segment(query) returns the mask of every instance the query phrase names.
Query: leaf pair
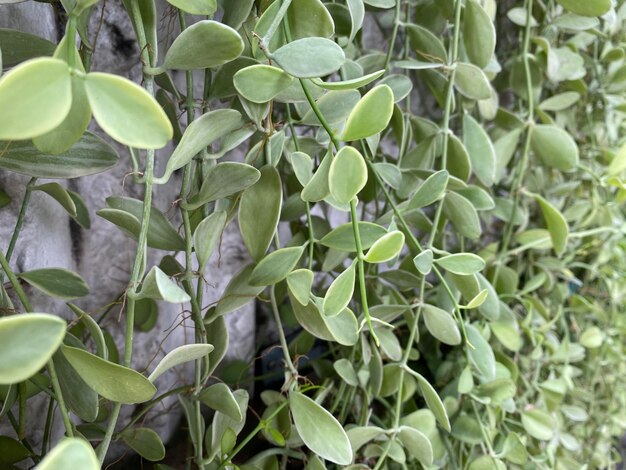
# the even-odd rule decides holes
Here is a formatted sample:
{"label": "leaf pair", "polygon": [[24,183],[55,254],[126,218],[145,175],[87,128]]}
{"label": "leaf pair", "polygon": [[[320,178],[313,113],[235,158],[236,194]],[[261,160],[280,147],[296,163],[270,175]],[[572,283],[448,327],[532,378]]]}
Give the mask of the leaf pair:
{"label": "leaf pair", "polygon": [[[71,114],[73,100],[80,101],[86,98],[76,113],[84,115],[89,108],[101,128],[119,142],[136,148],[161,148],[172,138],[173,129],[163,110],[147,91],[126,79],[114,75],[95,72],[80,76],[62,60],[54,58],[36,58],[20,64],[0,79],[0,107],[4,110],[0,119],[0,139],[17,140],[36,138],[58,129],[69,117],[72,122],[82,122],[83,130],[86,125],[84,117]],[[70,133],[67,140],[51,144],[47,150],[63,151],[72,146],[81,135],[82,131],[77,135]]]}

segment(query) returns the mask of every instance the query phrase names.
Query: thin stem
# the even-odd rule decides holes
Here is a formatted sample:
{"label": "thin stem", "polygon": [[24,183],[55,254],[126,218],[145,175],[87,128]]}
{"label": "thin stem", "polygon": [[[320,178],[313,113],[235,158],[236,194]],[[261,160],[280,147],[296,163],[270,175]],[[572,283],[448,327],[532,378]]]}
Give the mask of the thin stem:
{"label": "thin stem", "polygon": [[374,340],[376,345],[379,347],[380,343],[374,329],[369,311],[367,297],[367,291],[365,281],[365,276],[364,257],[358,223],[359,219],[357,214],[356,205],[356,198],[350,202],[351,218],[354,238],[356,246],[356,251],[358,272],[359,284],[363,313],[371,335]]}
{"label": "thin stem", "polygon": [[67,437],[73,437],[73,432],[71,423],[69,419],[69,416],[61,390],[59,381],[53,361],[52,359],[48,362],[47,367],[49,372],[52,385],[56,398],[62,417]]}
{"label": "thin stem", "polygon": [[393,52],[393,50],[395,43],[398,31],[400,24],[401,4],[402,0],[396,0],[394,19],[394,24],[391,36],[389,41],[388,48],[385,60],[384,68],[388,71]]}
{"label": "thin stem", "polygon": [[6,258],[10,261],[18,238],[20,234],[24,222],[27,209],[28,208],[32,191],[38,179],[37,177],[32,177],[28,183],[27,183],[24,195],[14,230],[6,252]]}
{"label": "thin stem", "polygon": [[[131,363],[133,347],[135,307],[135,297],[140,280],[143,276],[147,260],[147,235],[151,209],[155,150],[146,150],[146,168],[144,172],[144,180],[145,190],[140,231],[137,243],[137,249],[132,269],[129,290],[127,299],[124,365],[128,368]],[[147,64],[152,64],[150,55],[148,50],[146,36],[139,6],[138,0],[130,0],[130,12],[137,31],[137,36],[143,61]],[[122,404],[115,402],[103,440],[98,448],[98,457],[101,464],[104,462],[118,419]],[[154,95],[154,79],[152,75],[144,74],[145,87],[150,95]]]}
{"label": "thin stem", "polygon": [[265,419],[260,421],[259,423],[246,437],[228,456],[220,465],[218,468],[218,470],[224,469],[228,464],[232,463],[232,460],[260,431],[264,429],[268,422],[272,422],[270,421],[281,412],[284,407],[288,405],[288,400],[285,400]]}
{"label": "thin stem", "polygon": [[291,359],[281,319],[275,295],[275,286],[270,287],[270,300],[273,317],[276,324],[284,359],[285,359],[285,364],[294,380],[298,377],[298,372]]}

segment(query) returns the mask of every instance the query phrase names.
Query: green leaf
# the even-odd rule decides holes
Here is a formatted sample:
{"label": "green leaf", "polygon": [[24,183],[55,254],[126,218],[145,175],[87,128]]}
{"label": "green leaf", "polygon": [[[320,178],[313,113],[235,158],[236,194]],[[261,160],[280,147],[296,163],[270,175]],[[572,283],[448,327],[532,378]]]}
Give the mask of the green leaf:
{"label": "green leaf", "polygon": [[0,436],[0,465],[7,466],[7,468],[11,468],[10,464],[14,464],[23,460],[30,456],[31,452],[20,442],[7,436]]}
{"label": "green leaf", "polygon": [[12,384],[22,382],[37,373],[51,358],[60,345],[65,335],[66,323],[61,319],[52,315],[40,313],[12,315],[0,318],[0,384]]}
{"label": "green leaf", "polygon": [[396,190],[400,188],[402,184],[402,173],[400,169],[395,165],[390,163],[378,162],[380,163],[374,163],[374,172],[378,174],[383,181],[391,187]]}
{"label": "green leaf", "polygon": [[425,324],[429,332],[442,343],[450,345],[457,345],[461,343],[461,336],[456,322],[448,312],[432,305],[424,304],[422,308],[422,313],[424,317]]}
{"label": "green leaf", "polygon": [[[496,175],[496,154],[492,143],[488,135],[480,124],[468,114],[463,115],[463,142],[468,153],[471,161],[472,170],[480,182],[487,186],[493,185]],[[474,1],[469,2],[474,4]]]}
{"label": "green leaf", "polygon": [[354,147],[347,146],[341,148],[332,161],[329,172],[329,180],[328,182],[331,195],[340,203],[345,204],[349,204],[363,188],[367,182],[367,167],[364,158]]}
{"label": "green leaf", "polygon": [[202,20],[187,28],[176,38],[166,53],[163,66],[170,69],[188,70],[210,68],[224,64],[238,58],[244,50],[244,44],[242,38],[235,30],[224,24],[209,20]]}
{"label": "green leaf", "polygon": [[0,146],[3,150],[0,154],[0,168],[33,177],[57,179],[66,179],[95,174],[105,171],[117,164],[119,158],[115,150],[102,139],[88,131],[81,139],[68,150],[59,155],[48,154],[40,151],[29,141],[0,142]]}
{"label": "green leaf", "polygon": [[435,260],[435,263],[449,271],[459,275],[470,275],[480,271],[485,267],[485,261],[480,257],[471,253],[459,253],[445,256]]}
{"label": "green leaf", "polygon": [[481,69],[472,64],[461,62],[457,64],[454,85],[461,94],[468,98],[475,100],[485,100],[491,98],[491,86],[486,76]]}
{"label": "green leaf", "polygon": [[21,273],[18,276],[28,283],[50,296],[65,299],[74,299],[86,296],[89,292],[89,288],[81,276],[75,273],[61,268],[44,268]]}
{"label": "green leaf", "polygon": [[260,172],[252,166],[244,163],[234,162],[222,162],[212,167],[207,171],[203,182],[198,194],[189,199],[184,208],[191,210],[197,209],[207,203],[241,192],[256,183],[260,177]]}
{"label": "green leaf", "polygon": [[287,44],[276,50],[272,55],[272,59],[284,70],[289,74],[297,78],[316,78],[332,74],[338,70],[345,63],[345,55],[341,47],[331,40],[319,37],[307,37],[309,38],[298,39]]}
{"label": "green leaf", "polygon": [[178,365],[194,360],[208,357],[209,353],[213,351],[214,347],[210,344],[187,344],[176,348],[169,352],[159,363],[148,378],[149,381],[154,383],[156,379],[168,370]]}
{"label": "green leaf", "polygon": [[348,305],[352,297],[354,291],[355,281],[356,265],[353,261],[350,266],[334,280],[328,289],[323,304],[323,311],[326,316],[335,316],[342,312]]}
{"label": "green leaf", "polygon": [[200,401],[212,409],[220,412],[237,422],[241,422],[244,417],[235,397],[230,389],[226,384],[220,383],[216,383],[202,391],[199,397]]}
{"label": "green leaf", "polygon": [[259,64],[243,68],[236,73],[233,78],[233,83],[238,92],[246,99],[255,103],[264,103],[271,100],[291,84],[293,78],[289,75],[279,68],[263,64]]}
{"label": "green leaf", "polygon": [[71,76],[71,83],[72,102],[70,110],[62,123],[47,133],[36,137],[33,140],[34,145],[43,152],[48,152],[54,154],[58,154],[66,151],[72,147],[80,138],[84,133],[88,126],[91,120],[91,111],[87,97],[83,80],[76,76]]}
{"label": "green leaf", "polygon": [[8,205],[12,202],[12,199],[4,190],[0,189],[0,209]]}
{"label": "green leaf", "polygon": [[521,415],[522,425],[528,434],[536,439],[543,441],[550,441],[554,436],[557,425],[554,419],[546,412],[540,409],[532,409],[522,413]]}
{"label": "green leaf", "polygon": [[546,111],[561,111],[567,109],[580,100],[581,95],[577,92],[572,91],[568,91],[554,95],[546,99],[539,104],[539,109]]}
{"label": "green leaf", "polygon": [[80,438],[65,438],[51,450],[35,468],[37,470],[55,470],[73,468],[84,470],[100,470],[100,464],[94,450],[88,442]]}
{"label": "green leaf", "polygon": [[[348,252],[356,252],[356,246],[354,236],[353,227],[351,223],[346,223],[334,229],[324,236],[319,242],[321,245],[341,251]],[[379,239],[388,233],[385,228],[377,224],[369,222],[359,222],[358,224],[361,241],[362,249],[367,250]]]}
{"label": "green leaf", "polygon": [[325,5],[321,0],[295,0],[288,9],[287,16],[293,39],[298,39],[308,37],[319,37],[328,38],[332,37],[335,31],[335,26],[331,15]]}
{"label": "green leaf", "polygon": [[326,198],[330,194],[329,181],[329,176],[330,168],[332,164],[332,160],[330,155],[326,155],[322,160],[317,170],[308,182],[304,187],[301,193],[301,200],[308,202],[317,202]]}
{"label": "green leaf", "polygon": [[73,368],[62,353],[58,352],[53,355],[54,366],[58,377],[61,390],[66,406],[82,420],[88,422],[92,422],[97,419],[99,408],[99,401],[98,394],[90,388]]}
{"label": "green leaf", "polygon": [[376,134],[384,130],[388,125],[393,113],[394,96],[390,87],[386,85],[378,85],[365,94],[350,113],[341,137],[345,141],[352,141],[362,139]]}
{"label": "green leaf", "polygon": [[76,214],[72,218],[83,228],[87,230],[91,228],[91,222],[88,208],[85,202],[81,196],[77,193],[70,190],[66,190],[73,203],[73,204],[76,209]]}
{"label": "green leaf", "polygon": [[[136,199],[124,197],[111,196],[106,199],[107,209],[101,209],[96,214],[100,216],[120,227],[123,231],[137,241],[140,230],[140,223],[143,213],[143,202]],[[162,212],[152,206],[150,213],[147,242],[149,247],[170,251],[181,251],[185,249],[185,242]]]}
{"label": "green leaf", "polygon": [[489,16],[478,1],[474,0],[468,0],[465,5],[463,28],[463,41],[466,52],[471,62],[483,70],[488,65],[495,51],[496,37],[496,33],[495,28]]}
{"label": "green leaf", "polygon": [[415,209],[427,206],[439,200],[443,195],[447,187],[449,179],[449,174],[447,170],[441,170],[432,174],[420,185],[415,193],[409,201],[407,208],[410,209]]}
{"label": "green leaf", "polygon": [[[364,86],[379,78],[384,74],[385,70],[379,70],[369,74],[352,79],[333,82],[325,82],[318,78],[312,79],[312,83],[321,88],[328,90],[350,90],[359,88]],[[362,0],[347,0],[354,3]]]}
{"label": "green leaf", "polygon": [[382,237],[375,241],[365,256],[364,261],[371,263],[383,263],[391,260],[398,256],[404,245],[405,237],[403,233],[397,230],[384,234]]}
{"label": "green leaf", "polygon": [[204,272],[205,267],[213,252],[222,234],[225,227],[227,215],[225,211],[218,211],[211,214],[200,222],[196,228],[193,236],[194,240],[194,247],[199,266],[199,272]]}
{"label": "green leaf", "polygon": [[96,346],[97,354],[104,359],[108,359],[108,351],[103,332],[98,324],[90,315],[71,303],[67,303],[68,306],[77,317],[77,318],[89,332]]}
{"label": "green leaf", "polygon": [[308,305],[312,285],[314,278],[314,274],[311,270],[305,269],[299,269],[289,273],[286,279],[289,290],[293,296],[297,299],[300,304],[304,305]]}
{"label": "green leaf", "polygon": [[299,392],[291,391],[289,395],[289,404],[295,426],[302,440],[309,449],[322,458],[339,465],[347,465],[352,462],[353,454],[347,435],[340,424],[328,411],[311,399]]}
{"label": "green leaf", "polygon": [[276,284],[282,280],[294,269],[302,255],[306,245],[302,246],[283,248],[277,250],[270,253],[263,258],[252,271],[250,279],[250,285],[255,286],[266,286]]}
{"label": "green leaf", "polygon": [[351,362],[347,358],[343,358],[338,360],[333,363],[333,367],[337,373],[347,384],[355,387],[359,385],[359,382],[357,374]]}
{"label": "green leaf", "polygon": [[411,457],[418,460],[423,466],[429,466],[433,464],[433,448],[431,443],[427,436],[420,431],[410,426],[400,426],[398,436],[404,447],[409,453]]}
{"label": "green leaf", "polygon": [[3,68],[11,68],[29,59],[37,58],[43,56],[52,56],[55,50],[56,45],[49,41],[40,37],[17,30],[11,29],[0,28],[0,49],[2,53]]}
{"label": "green leaf", "polygon": [[313,176],[313,160],[307,153],[297,151],[290,154],[288,158],[293,168],[295,176],[302,187],[305,187],[312,178]]}
{"label": "green leaf", "polygon": [[466,324],[466,331],[468,340],[473,347],[468,347],[468,351],[469,357],[472,363],[480,373],[485,380],[490,381],[494,380],[496,377],[496,364],[495,357],[490,345],[473,325]]}
{"label": "green leaf", "polygon": [[446,168],[451,175],[463,181],[468,181],[471,175],[472,167],[469,154],[462,141],[455,134],[448,134],[448,146]]}
{"label": "green leaf", "polygon": [[252,286],[249,281],[254,265],[248,265],[230,280],[216,308],[215,316],[221,316],[236,310],[241,307],[254,300],[257,295],[262,292],[265,286]]}
{"label": "green leaf", "polygon": [[356,318],[351,310],[347,308],[334,317],[323,316],[321,299],[315,298],[306,305],[301,305],[294,296],[290,294],[291,305],[293,306],[295,316],[299,324],[312,335],[325,341],[334,341],[345,346],[353,346],[358,340],[358,326]]}
{"label": "green leaf", "polygon": [[539,124],[532,127],[531,142],[531,147],[533,151],[542,162],[548,166],[564,171],[572,170],[578,165],[579,157],[579,150],[573,138],[564,130],[559,127],[552,125]]}
{"label": "green leaf", "polygon": [[242,127],[244,123],[239,112],[235,110],[227,109],[219,109],[204,114],[199,118],[193,121],[186,129],[179,143],[167,162],[166,168],[163,176],[155,179],[155,183],[160,184],[167,183],[173,172],[185,166],[199,153],[218,139]]}
{"label": "green leaf", "polygon": [[506,437],[503,447],[502,453],[504,454],[504,458],[512,463],[519,465],[525,465],[528,459],[528,454],[526,448],[517,433],[513,432],[509,432]]}
{"label": "green leaf", "polygon": [[567,222],[562,214],[544,198],[538,195],[534,195],[535,200],[539,203],[555,252],[558,255],[562,254],[565,250],[569,233],[569,228]]}
{"label": "green leaf", "polygon": [[159,436],[154,430],[147,428],[130,428],[120,434],[121,440],[143,458],[149,461],[155,462],[161,460],[165,457],[165,448]]}
{"label": "green leaf", "polygon": [[603,344],[604,340],[604,335],[600,329],[596,326],[592,326],[585,329],[580,336],[580,344],[589,349],[597,349]]}
{"label": "green leaf", "polygon": [[611,0],[557,0],[558,3],[568,10],[582,16],[601,16],[608,12],[611,8]]}
{"label": "green leaf", "polygon": [[430,249],[426,249],[419,254],[414,257],[413,261],[416,268],[421,274],[425,275],[429,274],[432,268],[433,258],[433,253]]}
{"label": "green leaf", "polygon": [[217,9],[217,0],[168,0],[168,3],[184,12],[194,15],[205,15],[203,16],[213,15]]}
{"label": "green leaf", "polygon": [[61,351],[73,367],[87,384],[100,395],[112,401],[127,404],[143,403],[151,399],[156,394],[156,389],[146,377],[136,371],[102,359],[86,351],[77,348],[66,346],[61,346]]}
{"label": "green leaf", "polygon": [[428,407],[432,412],[439,423],[444,429],[450,432],[451,428],[447,412],[439,396],[430,383],[420,374],[407,367],[406,371],[416,378],[421,392]]}
{"label": "green leaf", "polygon": [[190,301],[190,297],[184,290],[179,287],[157,266],[153,266],[145,277],[142,284],[141,289],[135,296],[136,300],[143,299],[163,300],[170,303],[178,304]]}
{"label": "green leaf", "polygon": [[54,199],[67,211],[70,216],[75,217],[77,216],[77,209],[75,204],[68,191],[59,184],[57,183],[47,183],[33,187],[33,191],[40,191],[46,193]]}
{"label": "green leaf", "polygon": [[50,58],[38,58],[24,62],[7,73],[0,80],[0,107],[3,111],[0,115],[0,139],[11,140],[23,140],[43,135],[60,125],[69,113],[72,103],[70,71],[67,64],[62,60]]}
{"label": "green leaf", "polygon": [[87,75],[84,81],[88,99],[95,119],[101,128],[114,139],[123,144],[133,147],[145,149],[155,149],[164,147],[173,135],[173,128],[167,116],[156,100],[143,88],[125,78],[111,74],[92,72]]}
{"label": "green leaf", "polygon": [[253,185],[244,191],[241,197],[239,208],[239,226],[244,243],[252,257],[257,261],[263,257],[272,239],[278,223],[282,201],[282,187],[280,175],[275,167],[265,165],[260,169],[261,174],[260,179]]}
{"label": "green leaf", "polygon": [[445,215],[450,221],[459,234],[470,239],[475,240],[479,238],[482,232],[478,215],[476,210],[472,204],[465,198],[454,192],[448,192],[444,198],[443,209]]}
{"label": "green leaf", "polygon": [[447,52],[440,38],[436,36],[428,29],[419,25],[414,24],[406,25],[406,30],[408,35],[411,47],[421,59],[444,63],[448,62]]}

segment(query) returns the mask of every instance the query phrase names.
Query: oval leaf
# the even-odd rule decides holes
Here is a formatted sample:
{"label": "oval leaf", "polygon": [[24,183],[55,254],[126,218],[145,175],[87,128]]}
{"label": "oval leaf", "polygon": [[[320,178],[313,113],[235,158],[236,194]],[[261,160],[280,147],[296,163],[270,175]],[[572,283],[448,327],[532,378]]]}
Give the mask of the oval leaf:
{"label": "oval leaf", "polygon": [[457,345],[461,343],[461,336],[456,322],[448,312],[432,305],[425,304],[422,308],[425,324],[429,332],[442,343],[450,345]]}
{"label": "oval leaf", "polygon": [[311,399],[301,393],[293,391],[289,395],[289,404],[296,428],[305,445],[312,451],[323,458],[339,465],[347,465],[352,462],[353,454],[349,439],[341,425],[328,411]]}
{"label": "oval leaf", "polygon": [[25,62],[14,68],[0,79],[0,131],[0,139],[11,140],[19,140],[28,139],[42,135],[52,130],[61,124],[69,113],[72,102],[70,69],[67,64],[62,60],[51,58],[37,58]]}
{"label": "oval leaf", "polygon": [[398,256],[404,245],[405,237],[403,233],[397,230],[388,233],[376,240],[363,259],[369,263],[383,263],[391,260]]}
{"label": "oval leaf", "polygon": [[89,288],[81,276],[75,273],[64,269],[56,268],[45,268],[29,271],[24,273],[20,273],[19,277],[38,289],[47,294],[54,297],[70,300],[86,296],[89,292]]}
{"label": "oval leaf", "polygon": [[274,251],[263,258],[252,271],[249,283],[253,286],[266,286],[275,284],[285,278],[295,267],[303,252],[306,245],[303,246],[284,248]]}
{"label": "oval leaf", "polygon": [[348,268],[335,279],[329,288],[324,299],[323,306],[323,311],[326,316],[333,316],[337,315],[347,307],[352,297],[354,291],[356,266],[354,261]]}
{"label": "oval leaf", "polygon": [[391,88],[387,85],[380,85],[367,92],[352,110],[349,115],[341,138],[345,141],[352,141],[369,137],[378,133],[385,129],[391,119],[393,112],[394,96]]}
{"label": "oval leaf", "polygon": [[187,344],[174,349],[167,354],[160,362],[148,378],[149,382],[154,382],[158,377],[168,370],[180,364],[202,358],[207,357],[209,353],[213,351],[214,347],[209,344]]}
{"label": "oval leaf", "polygon": [[346,146],[340,149],[332,161],[329,172],[329,186],[331,195],[341,204],[349,204],[363,188],[367,182],[367,167],[363,156],[353,147]]}
{"label": "oval leaf", "polygon": [[316,78],[332,74],[338,70],[342,66],[345,61],[345,55],[341,47],[331,40],[319,37],[310,37],[293,41],[281,47],[274,52],[272,57],[284,71],[297,78]]}
{"label": "oval leaf", "polygon": [[165,456],[165,447],[159,436],[154,430],[147,428],[131,428],[133,429],[128,429],[120,434],[120,438],[132,449],[136,452],[143,458],[149,461],[157,461],[162,460]]}
{"label": "oval leaf", "polygon": [[88,73],[85,79],[85,87],[90,105],[95,119],[102,129],[114,139],[123,144],[133,147],[147,149],[163,148],[173,136],[173,128],[164,111],[158,103],[145,89],[123,77],[102,73]]}
{"label": "oval leaf", "polygon": [[127,404],[143,403],[151,399],[156,394],[156,389],[146,377],[136,371],[102,359],[86,351],[77,348],[66,346],[60,346],[64,356],[87,384],[100,395],[112,401]]}
{"label": "oval leaf", "polygon": [[7,316],[9,317],[0,318],[0,375],[0,384],[4,385],[22,382],[35,374],[49,361],[62,342],[65,335],[66,323],[61,319],[53,315],[38,313]]}
{"label": "oval leaf", "polygon": [[434,261],[438,264],[438,265],[451,272],[460,275],[470,275],[480,271],[485,267],[485,261],[480,257],[471,253],[459,253],[442,257]]}
{"label": "oval leaf", "polygon": [[202,20],[187,28],[177,37],[168,50],[164,60],[164,66],[171,69],[188,70],[209,68],[218,66],[231,61],[239,57],[243,51],[244,45],[242,38],[234,29],[216,21]]}
{"label": "oval leaf", "polygon": [[265,166],[260,170],[261,174],[259,181],[244,191],[240,201],[238,217],[241,234],[245,245],[253,258],[258,260],[263,257],[271,241],[278,223],[282,201],[282,186],[280,176],[275,167]]}
{"label": "oval leaf", "polygon": [[564,130],[557,126],[540,124],[533,127],[531,137],[531,147],[535,153],[543,163],[551,167],[564,171],[572,170],[577,166],[579,158],[579,150],[573,138]]}
{"label": "oval leaf", "polygon": [[37,470],[55,470],[73,468],[84,470],[98,470],[101,468],[97,457],[93,449],[89,443],[83,439],[77,438],[66,438],[53,448],[35,468]]}
{"label": "oval leaf", "polygon": [[245,68],[238,71],[233,78],[233,83],[238,92],[246,99],[255,103],[264,103],[271,100],[291,84],[293,78],[282,70],[276,67],[262,64],[257,64]]}

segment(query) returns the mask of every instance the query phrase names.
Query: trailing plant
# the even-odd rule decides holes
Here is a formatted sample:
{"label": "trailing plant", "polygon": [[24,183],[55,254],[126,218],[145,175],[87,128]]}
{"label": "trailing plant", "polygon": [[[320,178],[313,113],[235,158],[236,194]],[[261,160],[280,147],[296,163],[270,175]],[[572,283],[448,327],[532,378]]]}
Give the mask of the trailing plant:
{"label": "trailing plant", "polygon": [[[142,416],[168,396],[178,395],[192,452],[174,464],[207,469],[298,468],[614,468],[620,458],[616,445],[626,425],[624,307],[626,252],[624,216],[626,157],[622,134],[626,106],[625,3],[606,0],[352,0],[323,2],[319,0],[171,0],[168,11],[179,19],[180,34],[162,38],[153,0],[124,0],[141,52],[143,86],[109,73],[89,70],[94,49],[86,25],[95,1],[61,0],[68,19],[65,36],[56,46],[18,31],[0,30],[0,46],[6,70],[0,81],[0,168],[30,176],[15,231],[0,259],[5,283],[1,288],[0,350],[1,418],[14,426],[14,435],[0,437],[0,463],[41,468],[100,468],[113,440],[121,441],[147,461],[161,462],[167,451],[156,432],[140,424]],[[127,291],[122,296],[126,341],[121,358],[94,316],[68,303],[77,320],[70,323],[46,313],[33,313],[22,283],[67,301],[90,294],[80,275],[54,267],[15,273],[10,262],[33,190],[52,196],[83,228],[90,225],[82,196],[46,179],[68,179],[98,173],[120,163],[114,150],[97,133],[128,146],[134,184],[144,186],[144,200],[111,196],[98,214],[138,242]],[[270,315],[283,358],[277,388],[256,376],[254,394],[216,372],[228,346],[224,316],[256,299]],[[157,301],[189,305],[196,341],[173,350],[147,375],[130,368],[137,315],[158,315]],[[218,253],[221,235],[228,224],[237,224],[252,261],[230,281],[216,306],[203,305],[205,264]],[[178,228],[150,201],[155,186],[171,184],[177,171],[183,174],[177,205],[181,223]],[[43,421],[44,441],[36,446],[25,437],[28,402],[35,394],[49,397],[50,411]],[[193,360],[194,376],[177,389],[157,392],[158,377],[170,368]],[[62,417],[66,437],[59,443],[48,442],[55,408]],[[155,151],[173,141],[165,169],[155,172]],[[129,423],[117,423],[122,405],[142,403]],[[167,252],[159,266],[147,265],[149,249]],[[374,29],[384,32],[384,48],[372,49]],[[244,162],[227,159],[238,150],[245,152]],[[182,88],[174,78],[180,71],[186,79]],[[93,116],[99,131],[86,130]],[[190,25],[192,14],[206,18]]]}

